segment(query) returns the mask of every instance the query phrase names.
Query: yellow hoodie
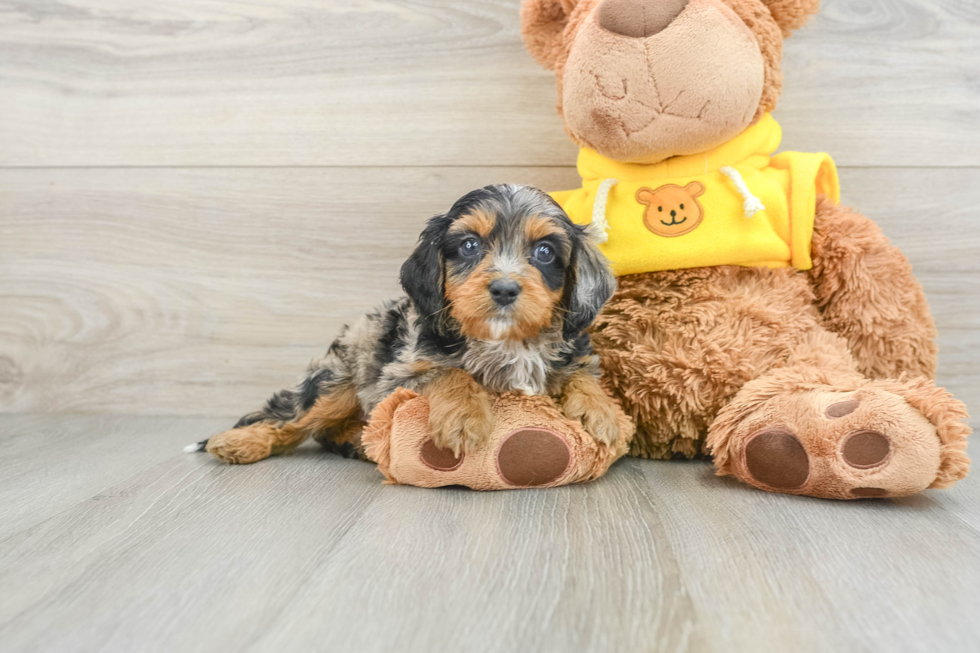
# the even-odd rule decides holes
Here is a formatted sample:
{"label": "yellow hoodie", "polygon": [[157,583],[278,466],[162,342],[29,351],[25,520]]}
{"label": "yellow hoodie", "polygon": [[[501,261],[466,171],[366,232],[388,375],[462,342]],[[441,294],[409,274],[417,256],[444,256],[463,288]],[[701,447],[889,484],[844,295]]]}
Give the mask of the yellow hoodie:
{"label": "yellow hoodie", "polygon": [[577,166],[584,183],[581,189],[551,193],[576,224],[591,224],[599,239],[609,238],[599,247],[610,260],[617,275],[685,268],[724,265],[811,268],[810,251],[817,193],[821,193],[839,202],[839,183],[835,164],[827,154],[785,152],[772,157],[781,140],[781,127],[768,113],[736,138],[707,153],[673,157],[655,165],[616,162],[584,147],[580,152]]}

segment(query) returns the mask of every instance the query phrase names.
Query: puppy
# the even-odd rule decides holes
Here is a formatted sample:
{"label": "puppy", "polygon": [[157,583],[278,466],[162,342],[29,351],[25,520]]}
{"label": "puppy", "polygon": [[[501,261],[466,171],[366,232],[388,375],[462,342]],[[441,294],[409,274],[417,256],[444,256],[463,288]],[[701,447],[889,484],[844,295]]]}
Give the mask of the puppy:
{"label": "puppy", "polygon": [[561,208],[544,192],[528,186],[498,185],[475,190],[458,200],[447,213],[430,219],[413,253],[401,268],[401,282],[407,296],[387,302],[341,332],[322,359],[313,362],[297,388],[276,393],[263,408],[242,418],[234,428],[188,448],[207,451],[228,463],[251,463],[292,449],[309,436],[342,455],[363,457],[359,433],[374,407],[398,387],[407,387],[429,398],[430,426],[436,445],[458,454],[484,445],[494,425],[488,393],[512,390],[555,396],[567,417],[582,421],[587,432],[602,442],[611,443],[619,433],[612,402],[598,385],[599,363],[585,331],[616,288],[608,263],[582,227],[573,224]]}

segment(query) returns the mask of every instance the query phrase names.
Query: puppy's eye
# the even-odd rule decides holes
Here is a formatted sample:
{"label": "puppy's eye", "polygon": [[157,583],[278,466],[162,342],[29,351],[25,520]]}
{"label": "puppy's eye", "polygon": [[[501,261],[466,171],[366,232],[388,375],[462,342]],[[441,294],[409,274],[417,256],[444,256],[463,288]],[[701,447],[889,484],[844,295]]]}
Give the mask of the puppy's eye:
{"label": "puppy's eye", "polygon": [[468,258],[478,255],[480,251],[480,241],[474,238],[467,238],[461,245],[459,251],[462,256]]}
{"label": "puppy's eye", "polygon": [[553,246],[549,243],[540,243],[534,250],[533,255],[536,261],[543,264],[548,264],[554,261],[555,257],[555,252]]}

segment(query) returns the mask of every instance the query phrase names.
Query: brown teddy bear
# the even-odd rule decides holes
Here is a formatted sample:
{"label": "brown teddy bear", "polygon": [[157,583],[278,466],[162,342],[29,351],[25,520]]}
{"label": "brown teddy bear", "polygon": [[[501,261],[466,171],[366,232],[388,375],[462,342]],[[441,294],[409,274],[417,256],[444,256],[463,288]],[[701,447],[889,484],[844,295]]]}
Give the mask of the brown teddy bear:
{"label": "brown teddy bear", "polygon": [[907,261],[869,218],[840,205],[836,167],[828,155],[787,152],[775,155],[782,132],[771,115],[781,91],[781,42],[818,10],[819,0],[524,0],[521,27],[527,48],[543,66],[556,72],[559,111],[569,135],[581,148],[578,164],[583,187],[553,195],[577,224],[589,224],[619,276],[619,290],[593,327],[593,340],[604,366],[607,389],[617,396],[638,427],[629,453],[650,459],[712,455],[720,475],[731,474],[763,490],[833,498],[894,497],[951,485],[967,474],[965,407],[933,382],[936,365],[935,329],[924,295]]}

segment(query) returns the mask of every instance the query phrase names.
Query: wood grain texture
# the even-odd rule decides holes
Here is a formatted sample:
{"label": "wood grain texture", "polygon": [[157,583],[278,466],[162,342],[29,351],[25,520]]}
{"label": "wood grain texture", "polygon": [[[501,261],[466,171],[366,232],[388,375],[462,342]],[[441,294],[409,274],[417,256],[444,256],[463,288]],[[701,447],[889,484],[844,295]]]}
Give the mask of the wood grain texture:
{"label": "wood grain texture", "polygon": [[226,428],[228,419],[216,418],[204,419],[100,416],[73,416],[69,419],[55,414],[15,415],[0,415],[0,540],[41,522],[171,456],[185,445]]}
{"label": "wood grain texture", "polygon": [[[60,474],[28,478],[32,490],[71,506],[0,539],[0,651],[391,651],[804,651],[973,651],[978,637],[980,526],[975,522],[980,486],[973,477],[951,489],[900,500],[843,503],[767,494],[712,475],[708,464],[625,460],[594,484],[539,491],[480,493],[452,488],[433,490],[381,485],[381,477],[370,464],[341,459],[306,445],[293,455],[248,466],[224,466],[205,455],[157,454],[155,464],[77,500],[77,488],[65,488]],[[132,437],[109,449],[78,451],[79,462],[116,467],[145,444],[146,418],[119,418],[111,430]],[[213,420],[154,418],[154,432],[207,432]],[[37,423],[40,434],[93,430],[91,419],[68,416]],[[0,447],[21,431],[0,422]]]}
{"label": "wood grain texture", "polygon": [[776,116],[783,121],[785,149],[829,152],[844,166],[976,166],[980,134],[970,126],[980,122],[980,86],[976,72],[980,67],[980,3],[958,0],[821,0],[822,11],[785,43],[784,90]]}
{"label": "wood grain texture", "polygon": [[729,478],[717,478],[708,464],[628,460],[625,464],[641,469],[655,491],[649,496],[685,572],[685,585],[697,609],[705,640],[718,643],[713,648],[740,651],[964,651],[976,649],[980,631],[973,616],[980,607],[979,582],[980,533],[974,518],[978,484],[972,477],[949,492],[929,491],[916,496],[884,502],[837,502],[760,493]]}
{"label": "wood grain texture", "polygon": [[[343,325],[381,301],[400,293],[396,277],[426,218],[447,208],[461,193],[489,182],[518,181],[553,189],[575,186],[575,171],[567,168],[432,168],[380,169],[0,170],[0,342],[0,410],[227,415],[251,411],[273,391],[293,383],[311,359],[322,354]],[[909,256],[928,293],[940,328],[941,380],[971,404],[980,399],[977,351],[980,314],[975,302],[980,230],[973,207],[980,205],[980,170],[843,170],[844,200],[871,215]]]}
{"label": "wood grain texture", "polygon": [[[358,0],[346,2],[198,0],[68,0],[61,2],[0,0],[0,166],[569,165],[575,157],[555,112],[554,79],[524,52],[518,34],[518,0]],[[962,0],[823,0],[824,10],[786,44],[786,86],[778,113],[791,148],[832,152],[840,164],[859,166],[980,166],[980,90],[975,71],[980,68],[980,8]]]}

